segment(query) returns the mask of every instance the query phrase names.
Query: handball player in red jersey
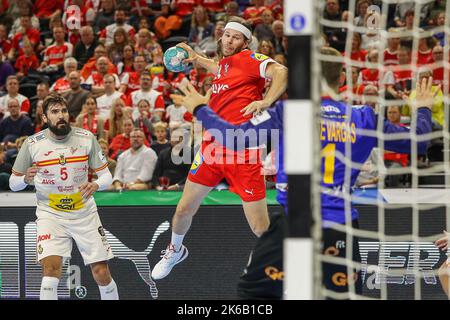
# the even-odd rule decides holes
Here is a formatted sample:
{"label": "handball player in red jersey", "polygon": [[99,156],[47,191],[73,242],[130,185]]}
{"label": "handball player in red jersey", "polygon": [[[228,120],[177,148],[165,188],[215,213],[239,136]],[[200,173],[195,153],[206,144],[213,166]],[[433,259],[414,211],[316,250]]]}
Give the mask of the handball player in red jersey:
{"label": "handball player in red jersey", "polygon": [[[259,237],[269,228],[269,221],[265,195],[265,181],[261,171],[262,165],[257,152],[248,150],[237,152],[224,147],[225,143],[209,139],[206,131],[202,145],[194,160],[181,198],[172,221],[172,238],[160,261],[153,269],[152,277],[157,280],[166,277],[175,265],[187,258],[189,252],[183,244],[183,240],[190,227],[193,218],[205,196],[225,177],[232,191],[239,195],[242,200],[244,212],[253,233]],[[249,121],[255,114],[259,114],[269,107],[285,92],[287,85],[287,69],[267,56],[250,51],[248,47],[252,38],[251,27],[240,17],[232,17],[225,27],[223,35],[218,44],[219,62],[200,56],[185,43],[177,44],[189,53],[189,58],[183,62],[187,63],[191,62],[205,68],[215,75],[213,82],[209,107],[225,120],[236,125]],[[263,96],[266,79],[271,81],[270,86]]]}

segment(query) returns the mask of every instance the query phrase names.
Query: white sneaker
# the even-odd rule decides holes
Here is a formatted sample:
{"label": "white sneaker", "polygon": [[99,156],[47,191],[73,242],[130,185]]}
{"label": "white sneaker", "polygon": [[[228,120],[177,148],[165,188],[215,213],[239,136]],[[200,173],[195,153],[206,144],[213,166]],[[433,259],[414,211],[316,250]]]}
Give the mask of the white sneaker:
{"label": "white sneaker", "polygon": [[188,255],[188,251],[186,247],[182,245],[179,251],[175,251],[174,245],[169,244],[166,250],[163,250],[161,255],[162,259],[156,264],[153,270],[151,275],[154,280],[158,280],[162,279],[168,275],[171,271],[174,266],[179,263],[186,259]]}

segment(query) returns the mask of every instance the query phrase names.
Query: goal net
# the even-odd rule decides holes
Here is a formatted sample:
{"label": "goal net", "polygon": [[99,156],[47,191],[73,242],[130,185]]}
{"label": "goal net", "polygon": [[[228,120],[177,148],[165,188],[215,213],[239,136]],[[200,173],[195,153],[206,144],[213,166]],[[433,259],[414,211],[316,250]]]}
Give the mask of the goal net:
{"label": "goal net", "polygon": [[[315,109],[316,141],[313,182],[313,204],[315,252],[314,284],[315,299],[447,299],[439,279],[439,269],[447,258],[447,253],[439,249],[434,242],[450,229],[449,146],[449,95],[450,61],[448,46],[450,38],[450,5],[448,1],[356,0],[323,0],[315,2],[315,12],[318,17],[313,45],[313,93],[314,105],[322,107]],[[431,131],[423,133],[422,117],[427,115],[415,104],[416,82],[433,76],[433,102],[431,108]],[[345,74],[340,81],[337,92],[326,82],[324,74],[332,71],[324,70],[325,62],[341,63]],[[324,45],[340,51],[340,56],[327,55],[321,49]],[[346,101],[351,107],[338,111],[334,100]],[[407,150],[403,149],[406,140],[410,141]],[[373,113],[363,110],[372,107]]]}

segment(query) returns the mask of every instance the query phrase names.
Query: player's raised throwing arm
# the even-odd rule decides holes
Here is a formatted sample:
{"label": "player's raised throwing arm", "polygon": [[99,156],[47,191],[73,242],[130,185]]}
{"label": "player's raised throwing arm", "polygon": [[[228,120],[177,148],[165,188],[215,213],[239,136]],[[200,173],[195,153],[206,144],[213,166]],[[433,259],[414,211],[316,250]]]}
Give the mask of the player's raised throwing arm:
{"label": "player's raised throwing arm", "polygon": [[190,57],[184,60],[185,64],[186,63],[192,62],[190,63],[195,63],[205,68],[211,73],[212,73],[217,76],[218,70],[219,68],[217,63],[213,59],[209,59],[201,56],[194,51],[190,46],[184,43],[178,43],[177,46],[187,51]]}

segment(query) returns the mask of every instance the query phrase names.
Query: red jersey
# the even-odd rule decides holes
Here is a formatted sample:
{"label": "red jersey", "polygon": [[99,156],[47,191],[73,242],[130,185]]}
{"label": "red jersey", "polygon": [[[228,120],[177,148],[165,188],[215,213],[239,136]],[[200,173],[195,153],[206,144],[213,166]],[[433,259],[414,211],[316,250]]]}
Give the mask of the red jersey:
{"label": "red jersey", "polygon": [[283,5],[283,1],[281,0],[274,0],[272,4],[272,5],[269,6],[270,11],[271,10],[275,20],[283,20],[283,11],[284,13]]}
{"label": "red jersey", "polygon": [[360,74],[361,74],[362,84],[365,85],[373,85],[378,87],[379,81],[379,70],[375,69],[376,70],[370,69],[364,69],[366,70],[362,70]]}
{"label": "red jersey", "polygon": [[63,11],[64,5],[64,0],[51,0],[53,1],[45,0],[36,0],[34,3],[32,11],[39,18],[47,18],[51,15],[57,10],[59,9],[59,10]]}
{"label": "red jersey", "polygon": [[[89,84],[93,86],[99,87],[104,86],[104,75],[101,74],[97,72],[93,72],[86,81],[85,83]],[[115,78],[116,88],[117,89],[118,89],[120,81],[117,75],[112,73],[111,75]]]}
{"label": "red jersey", "polygon": [[175,14],[180,16],[183,17],[187,15],[192,14],[193,12],[194,7],[197,5],[198,1],[199,0],[174,0],[174,1],[176,4]]}
{"label": "red jersey", "polygon": [[207,9],[208,10],[214,12],[223,12],[225,4],[231,1],[232,0],[201,0],[201,5]]}
{"label": "red jersey", "polygon": [[39,62],[36,56],[37,55],[32,54],[34,55],[28,57],[24,55],[19,56],[14,66],[17,71],[17,72],[21,72],[25,75],[29,74],[28,73],[28,70],[32,69],[36,70],[39,66]]}
{"label": "red jersey", "polygon": [[[354,95],[357,95],[362,96],[364,91],[365,86],[361,84],[354,84],[352,88],[352,91]],[[346,91],[349,89],[348,85],[345,85],[339,88],[339,93],[343,94],[345,100],[348,100],[349,96],[348,92]],[[354,99],[358,101],[358,97],[354,97],[356,98]]]}
{"label": "red jersey", "polygon": [[70,89],[70,84],[67,78],[65,77],[61,77],[63,78],[60,78],[54,83],[50,89],[50,91],[55,91],[57,92],[66,91]]}
{"label": "red jersey", "polygon": [[[12,46],[18,53],[20,55],[24,54],[23,49],[23,38],[24,34],[22,32],[18,32],[13,38],[12,42]],[[32,44],[34,46],[40,42],[40,32],[35,29],[31,28],[26,31],[26,35]]]}
{"label": "red jersey", "polygon": [[[366,61],[366,57],[368,52],[365,50],[361,50],[357,51],[351,52],[350,59],[351,57],[351,60],[360,62],[364,62]],[[345,51],[343,54],[344,58],[346,55]]]}
{"label": "red jersey", "polygon": [[418,52],[417,63],[418,66],[428,64],[432,61],[432,50],[430,50],[423,52],[419,50]]}
{"label": "red jersey", "polygon": [[12,46],[12,44],[10,40],[8,39],[4,39],[6,40],[0,40],[0,48],[4,54],[8,54]]}
{"label": "red jersey", "polygon": [[[257,8],[254,5],[253,7],[249,7],[246,9],[245,10],[243,14],[243,18],[247,20],[251,18],[260,18],[263,12],[268,8],[264,6]],[[257,19],[252,23],[255,25],[262,22],[262,20],[261,19]]]}
{"label": "red jersey", "polygon": [[71,43],[65,42],[64,44],[60,45],[54,44],[50,46],[45,50],[44,57],[44,61],[48,63],[50,65],[56,64],[64,62],[65,58],[67,58],[71,56],[73,51],[73,47]]}
{"label": "red jersey", "polygon": [[226,121],[236,125],[247,121],[253,116],[243,117],[241,111],[245,107],[252,102],[262,100],[265,83],[265,71],[268,64],[275,61],[264,55],[247,50],[241,52],[224,58],[219,62],[219,69],[217,74],[213,81],[212,87],[213,93],[209,105],[216,113]]}
{"label": "red jersey", "polygon": [[125,94],[126,95],[128,96],[133,92],[140,89],[140,75],[136,72],[125,73],[121,81],[121,84],[126,84],[127,88]]}
{"label": "red jersey", "polygon": [[394,76],[396,84],[398,84],[401,86],[402,90],[411,90],[412,80],[412,70],[403,70],[399,71],[394,71]]}
{"label": "red jersey", "polygon": [[[88,61],[83,67],[80,74],[82,78],[87,79],[92,73],[97,71],[96,64],[96,59],[95,57],[91,57]],[[117,74],[117,68],[113,63],[109,62],[108,63],[108,73],[112,73]]]}
{"label": "red jersey", "polygon": [[397,52],[392,53],[388,50],[390,49],[385,49],[384,52],[384,64],[385,66],[394,65],[398,65],[399,63],[398,59]]}

